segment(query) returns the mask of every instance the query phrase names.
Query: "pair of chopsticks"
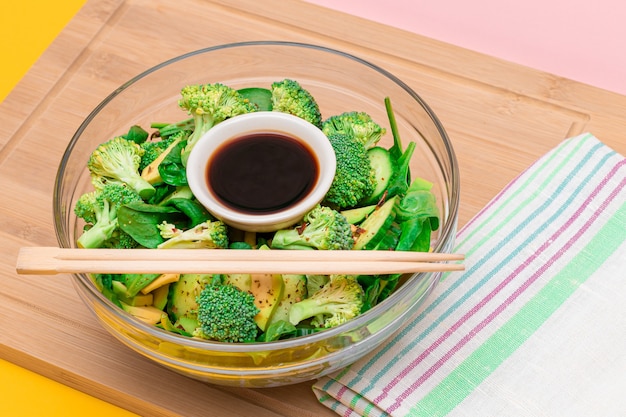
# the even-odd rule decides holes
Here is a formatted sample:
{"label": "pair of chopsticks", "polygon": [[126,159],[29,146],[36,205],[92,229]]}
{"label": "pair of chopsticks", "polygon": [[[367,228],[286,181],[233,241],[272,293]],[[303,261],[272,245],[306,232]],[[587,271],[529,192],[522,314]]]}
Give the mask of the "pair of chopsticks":
{"label": "pair of chopsticks", "polygon": [[369,275],[464,270],[464,264],[448,262],[464,260],[464,255],[456,254],[387,251],[251,250],[184,249],[85,249],[46,247],[23,247],[18,254],[16,270],[19,274],[34,275],[52,275],[60,273],[202,273],[210,274],[245,273],[306,274],[365,274]]}

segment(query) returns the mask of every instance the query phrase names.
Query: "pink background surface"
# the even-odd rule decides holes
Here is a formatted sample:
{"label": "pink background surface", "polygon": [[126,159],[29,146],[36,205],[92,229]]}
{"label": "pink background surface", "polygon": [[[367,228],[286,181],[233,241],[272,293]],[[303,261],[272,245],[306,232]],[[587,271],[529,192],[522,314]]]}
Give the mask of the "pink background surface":
{"label": "pink background surface", "polygon": [[469,2],[456,0],[306,0],[309,2],[396,27],[455,45],[615,92],[626,95],[626,3],[619,0],[597,0],[593,1],[573,0],[529,0],[521,1],[499,0],[478,0]]}

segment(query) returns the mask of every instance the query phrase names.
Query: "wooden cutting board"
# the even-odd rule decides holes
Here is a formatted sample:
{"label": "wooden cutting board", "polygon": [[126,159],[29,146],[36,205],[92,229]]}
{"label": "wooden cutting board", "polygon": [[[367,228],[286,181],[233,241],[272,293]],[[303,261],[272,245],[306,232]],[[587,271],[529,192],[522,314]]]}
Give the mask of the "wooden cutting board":
{"label": "wooden cutting board", "polygon": [[182,416],[318,416],[335,414],[317,403],[309,383],[261,390],[226,388],[204,384],[170,372],[130,351],[105,332],[76,295],[69,276],[39,277],[16,276],[15,259],[20,246],[56,245],[51,213],[54,176],[65,146],[85,116],[117,86],[159,62],[199,48],[232,42],[254,40],[286,40],[319,44],[351,53],[384,67],[405,81],[428,102],[446,127],[460,162],[462,185],[460,227],[465,223],[517,174],[565,138],[588,131],[616,150],[626,155],[626,97],[364,20],[295,0],[227,0],[217,1],[185,0],[90,0],[0,106],[0,182],[3,197],[0,202],[0,230],[2,250],[0,254],[0,357],[141,415]]}

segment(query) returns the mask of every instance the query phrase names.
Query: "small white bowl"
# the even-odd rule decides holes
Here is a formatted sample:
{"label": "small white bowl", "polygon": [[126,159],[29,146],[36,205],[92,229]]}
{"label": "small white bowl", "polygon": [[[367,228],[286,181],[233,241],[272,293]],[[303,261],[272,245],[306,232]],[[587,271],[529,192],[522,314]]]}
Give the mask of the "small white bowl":
{"label": "small white bowl", "polygon": [[[298,117],[281,112],[261,111],[233,117],[213,127],[202,136],[191,151],[186,168],[189,186],[200,203],[214,216],[229,225],[246,231],[265,232],[286,228],[296,223],[311,209],[322,200],[330,187],[335,174],[336,162],[334,151],[327,138],[319,128]],[[232,154],[239,152],[248,155],[247,163]],[[290,167],[281,166],[283,161],[301,161]],[[295,185],[292,180],[308,170],[310,175],[303,175]],[[275,157],[278,151],[286,152],[289,157]],[[225,163],[229,151],[231,163]],[[280,180],[286,180],[287,184],[280,186]],[[291,190],[288,195],[282,190]],[[311,169],[303,168],[308,164]],[[234,182],[225,186],[227,181]]]}

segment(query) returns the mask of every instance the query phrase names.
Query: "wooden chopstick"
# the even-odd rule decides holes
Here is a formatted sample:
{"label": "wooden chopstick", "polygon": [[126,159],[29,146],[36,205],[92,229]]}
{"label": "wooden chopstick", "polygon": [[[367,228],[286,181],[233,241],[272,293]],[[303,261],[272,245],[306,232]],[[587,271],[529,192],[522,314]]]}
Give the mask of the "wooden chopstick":
{"label": "wooden chopstick", "polygon": [[386,274],[420,272],[455,271],[464,269],[463,264],[446,262],[463,260],[464,256],[459,254],[383,251],[349,251],[261,250],[148,249],[119,250],[113,249],[86,249],[47,247],[23,247],[18,254],[16,270],[19,274],[32,275],[52,275],[61,273],[241,273],[312,274]]}

